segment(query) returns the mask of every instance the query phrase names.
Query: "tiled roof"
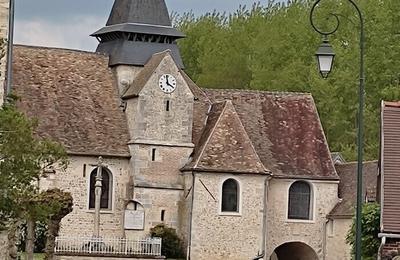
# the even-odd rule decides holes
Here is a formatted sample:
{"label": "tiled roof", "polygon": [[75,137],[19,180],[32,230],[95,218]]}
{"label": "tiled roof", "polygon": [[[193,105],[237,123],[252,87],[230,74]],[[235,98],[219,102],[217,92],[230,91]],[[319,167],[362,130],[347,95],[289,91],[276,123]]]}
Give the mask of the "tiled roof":
{"label": "tiled roof", "polygon": [[[340,178],[339,189],[339,198],[343,200],[337,204],[329,214],[329,217],[334,218],[350,218],[354,215],[354,211],[356,203],[357,179],[357,162],[352,162],[350,163],[339,164],[335,167]],[[378,161],[372,161],[370,162],[365,162],[363,165],[363,201],[366,197],[370,201],[375,201],[376,199],[377,188],[378,168]]]}
{"label": "tiled roof", "polygon": [[138,96],[140,92],[148,81],[161,62],[170,51],[168,50],[162,52],[154,54],[152,56],[141,71],[139,73],[131,85],[126,89],[125,93],[123,93],[122,98],[125,99]]}
{"label": "tiled roof", "polygon": [[50,138],[59,142],[64,145],[69,153],[76,154],[84,154],[118,156],[129,156],[128,146],[129,136],[125,116],[119,107],[119,101],[115,79],[112,72],[108,67],[108,60],[107,56],[87,52],[50,48],[19,46],[15,46],[14,50],[13,77],[13,84],[14,92],[22,99],[17,106],[29,116],[37,118],[39,125],[37,131],[39,136]]}
{"label": "tiled roof", "polygon": [[312,96],[310,94],[292,93],[274,93],[259,91],[233,90],[204,90],[213,102],[231,100],[238,116],[253,146],[265,168],[271,171],[275,177],[292,178],[325,179],[337,180],[338,178],[332,162],[329,150]]}
{"label": "tiled roof", "polygon": [[218,103],[216,103],[212,106],[205,129],[201,137],[192,160],[186,168],[198,171],[225,172],[248,173],[260,173],[264,174],[268,172],[264,167],[252,145],[250,140],[230,100]]}
{"label": "tiled roof", "polygon": [[382,101],[381,126],[381,158],[382,190],[382,199],[381,203],[382,207],[382,215],[381,222],[382,232],[391,233],[400,233],[400,172],[400,101],[396,102],[392,102]]}

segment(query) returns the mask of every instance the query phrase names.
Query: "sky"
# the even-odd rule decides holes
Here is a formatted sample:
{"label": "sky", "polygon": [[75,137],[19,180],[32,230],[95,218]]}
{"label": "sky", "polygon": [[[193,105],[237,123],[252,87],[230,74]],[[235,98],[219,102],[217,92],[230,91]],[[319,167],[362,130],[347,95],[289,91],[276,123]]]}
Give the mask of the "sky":
{"label": "sky", "polygon": [[[97,45],[97,41],[89,35],[101,28],[105,25],[107,19],[114,1],[112,0],[15,0],[15,37],[14,42],[17,44],[23,44],[41,46],[56,47],[85,50],[94,51]],[[251,6],[256,0],[166,0],[167,5],[170,13],[173,12],[180,14],[191,11],[195,14],[199,15],[216,10],[222,12],[233,12],[241,5]],[[261,0],[260,3],[265,4],[268,0]]]}

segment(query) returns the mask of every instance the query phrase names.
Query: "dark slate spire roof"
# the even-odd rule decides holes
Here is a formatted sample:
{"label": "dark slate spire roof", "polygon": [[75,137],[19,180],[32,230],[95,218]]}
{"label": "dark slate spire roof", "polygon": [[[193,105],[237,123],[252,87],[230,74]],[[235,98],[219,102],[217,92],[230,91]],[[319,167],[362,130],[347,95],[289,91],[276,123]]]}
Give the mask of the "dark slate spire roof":
{"label": "dark slate spire roof", "polygon": [[113,25],[125,23],[131,23],[148,24],[166,26],[171,26],[171,22],[169,16],[167,7],[164,0],[116,0],[113,6],[112,11],[106,25],[108,26]]}
{"label": "dark slate spire roof", "polygon": [[184,34],[172,27],[167,7],[164,0],[115,0],[110,16],[105,27],[102,28],[91,35],[97,38],[100,42],[96,51],[102,53],[107,53],[110,57],[109,66],[120,65],[127,65],[144,66],[154,53],[162,52],[166,50],[170,50],[175,61],[180,68],[183,68],[183,63],[176,42],[177,39],[184,37]]}

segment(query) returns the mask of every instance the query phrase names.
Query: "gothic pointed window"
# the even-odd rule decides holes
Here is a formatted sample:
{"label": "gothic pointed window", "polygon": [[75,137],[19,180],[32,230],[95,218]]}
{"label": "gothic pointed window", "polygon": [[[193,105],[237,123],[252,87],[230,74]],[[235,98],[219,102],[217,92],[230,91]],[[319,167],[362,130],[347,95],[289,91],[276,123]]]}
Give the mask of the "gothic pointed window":
{"label": "gothic pointed window", "polygon": [[224,212],[239,212],[239,185],[237,181],[233,179],[228,179],[223,183],[222,188],[222,192],[221,211]]}
{"label": "gothic pointed window", "polygon": [[301,181],[297,181],[292,184],[289,189],[288,215],[288,219],[296,219],[307,220],[311,219],[311,197],[312,199],[311,188],[308,182]]}
{"label": "gothic pointed window", "polygon": [[[102,168],[102,190],[100,202],[100,208],[103,209],[112,209],[112,190],[113,180],[111,172],[106,168]],[[90,177],[89,203],[89,209],[94,209],[95,207],[95,187],[97,171],[97,168],[91,172]]]}

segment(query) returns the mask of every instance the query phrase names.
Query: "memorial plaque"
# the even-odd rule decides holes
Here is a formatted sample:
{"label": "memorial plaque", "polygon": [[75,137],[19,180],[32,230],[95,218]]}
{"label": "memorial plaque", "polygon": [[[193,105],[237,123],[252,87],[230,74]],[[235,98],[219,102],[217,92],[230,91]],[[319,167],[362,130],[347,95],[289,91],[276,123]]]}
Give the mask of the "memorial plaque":
{"label": "memorial plaque", "polygon": [[125,215],[124,219],[125,219],[124,223],[125,229],[132,230],[143,230],[144,228],[144,211],[132,210],[125,210]]}

